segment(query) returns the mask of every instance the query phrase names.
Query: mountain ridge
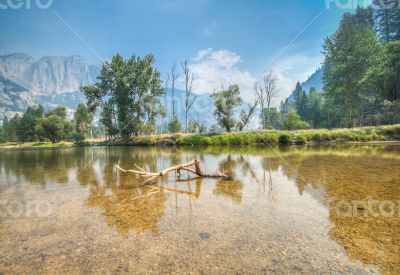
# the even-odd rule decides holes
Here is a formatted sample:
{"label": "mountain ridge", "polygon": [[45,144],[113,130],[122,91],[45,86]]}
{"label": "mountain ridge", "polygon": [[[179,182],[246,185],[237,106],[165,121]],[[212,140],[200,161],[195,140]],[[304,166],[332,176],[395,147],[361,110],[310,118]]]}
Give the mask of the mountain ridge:
{"label": "mountain ridge", "polygon": [[79,92],[81,86],[94,84],[100,69],[96,66],[87,64],[84,58],[78,55],[64,56],[44,56],[39,58],[35,58],[25,53],[16,52],[8,54],[0,55],[0,118],[7,116],[9,117],[24,111],[28,105],[42,104],[47,109],[53,108],[60,105],[64,106],[70,109],[74,109],[79,103],[84,102],[84,95]]}

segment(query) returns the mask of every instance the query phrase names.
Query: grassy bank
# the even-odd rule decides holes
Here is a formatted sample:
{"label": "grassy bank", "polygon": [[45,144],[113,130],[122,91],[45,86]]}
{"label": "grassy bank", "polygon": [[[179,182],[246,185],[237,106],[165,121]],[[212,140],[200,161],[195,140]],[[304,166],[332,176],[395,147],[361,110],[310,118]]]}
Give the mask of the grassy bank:
{"label": "grassy bank", "polygon": [[[273,144],[303,144],[336,143],[377,142],[400,141],[400,125],[385,126],[369,127],[346,129],[332,129],[334,130],[321,129],[290,131],[269,130],[252,132],[241,132],[217,134],[206,134],[202,135],[194,134],[174,134],[152,135],[136,137],[128,141],[118,139],[113,141],[108,145],[113,146],[123,145],[142,146],[195,145],[222,145],[226,146],[233,145],[250,145],[263,144],[267,142]],[[79,145],[69,142],[61,142],[57,143],[43,142],[15,143],[6,143],[0,144],[0,148],[5,148],[46,147],[63,147],[96,145],[101,146],[108,144],[108,141],[94,140],[84,142]]]}
{"label": "grassy bank", "polygon": [[[220,134],[206,134],[202,135],[194,134],[153,135],[136,137],[128,141],[117,140],[112,142],[113,145],[135,145],[139,146],[160,145],[248,145],[261,144],[267,142],[274,144],[302,144],[325,143],[365,142],[400,141],[400,125],[393,125],[389,126],[384,126],[344,129],[335,129],[331,130],[323,129],[288,131],[269,130],[265,131],[228,133]],[[95,143],[98,144],[105,144],[105,142]]]}
{"label": "grassy bank", "polygon": [[24,143],[14,142],[0,143],[0,148],[43,148],[62,147],[69,147],[74,146],[74,143],[72,142],[67,141],[63,141],[61,142],[56,143],[46,142],[26,142]]}

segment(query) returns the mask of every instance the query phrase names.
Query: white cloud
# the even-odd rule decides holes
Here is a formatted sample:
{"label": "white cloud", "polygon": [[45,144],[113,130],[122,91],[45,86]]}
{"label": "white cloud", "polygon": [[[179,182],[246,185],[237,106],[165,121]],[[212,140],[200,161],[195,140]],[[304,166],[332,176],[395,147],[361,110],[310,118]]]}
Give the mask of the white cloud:
{"label": "white cloud", "polygon": [[228,86],[232,84],[236,84],[240,87],[241,95],[245,100],[251,99],[251,95],[253,94],[253,86],[256,79],[248,72],[244,70],[240,70],[237,66],[242,61],[241,57],[237,54],[228,50],[214,50],[210,48],[199,51],[197,54],[191,61],[190,68],[194,75],[193,90],[197,93],[210,93],[221,88],[221,85]]}
{"label": "white cloud", "polygon": [[[262,71],[257,75],[251,75],[248,71],[239,69],[238,64],[244,61],[238,54],[225,49],[221,50],[214,50],[209,48],[199,51],[190,61],[190,69],[194,75],[193,90],[196,93],[210,93],[220,90],[223,84],[225,88],[232,84],[237,84],[240,88],[242,98],[247,101],[253,100],[254,95],[254,83],[262,78]],[[294,89],[297,81],[303,82],[314,73],[321,64],[323,55],[311,56],[305,53],[299,53],[294,55],[288,56],[280,59],[272,68],[278,79],[279,96],[273,100],[273,105],[278,106],[281,100],[285,100],[291,93]],[[179,80],[180,87],[183,88],[183,76]]]}

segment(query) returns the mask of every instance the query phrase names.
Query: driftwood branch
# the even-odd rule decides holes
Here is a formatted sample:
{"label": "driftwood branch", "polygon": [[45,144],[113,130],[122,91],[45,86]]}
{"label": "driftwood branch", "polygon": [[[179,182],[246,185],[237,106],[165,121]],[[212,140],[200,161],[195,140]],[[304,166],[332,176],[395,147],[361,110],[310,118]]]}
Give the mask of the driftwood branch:
{"label": "driftwood branch", "polygon": [[[160,172],[148,172],[141,168],[136,165],[134,165],[137,170],[125,170],[121,168],[117,165],[115,168],[123,172],[128,172],[140,175],[141,176],[147,177],[145,184],[153,180],[158,177],[162,177],[172,171],[176,171],[179,175],[181,170],[195,174],[199,177],[212,178],[218,178],[229,179],[229,176],[221,172],[216,172],[212,174],[207,174],[203,172],[200,166],[200,162],[197,160],[193,160],[193,161],[175,166],[170,167],[165,169]],[[194,166],[195,170],[187,168],[193,166]]]}

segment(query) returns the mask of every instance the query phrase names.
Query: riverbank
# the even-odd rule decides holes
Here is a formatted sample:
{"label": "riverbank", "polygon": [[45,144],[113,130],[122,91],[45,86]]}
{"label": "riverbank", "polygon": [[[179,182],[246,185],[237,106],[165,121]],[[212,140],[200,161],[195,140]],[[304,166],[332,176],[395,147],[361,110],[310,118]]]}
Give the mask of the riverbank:
{"label": "riverbank", "polygon": [[312,144],[335,143],[353,143],[357,144],[372,143],[377,143],[400,142],[400,125],[392,125],[388,126],[383,126],[343,129],[334,129],[330,130],[326,129],[298,130],[292,131],[270,130],[247,132],[240,132],[216,134],[171,134],[140,136],[131,139],[127,141],[120,139],[113,140],[111,143],[107,140],[90,140],[77,144],[70,142],[61,142],[57,143],[43,142],[17,143],[10,143],[0,144],[0,148],[15,148],[38,147],[61,147],[84,146],[104,146],[108,144],[110,146],[158,146],[217,145],[231,146],[246,145],[253,145],[269,143],[272,144]]}
{"label": "riverbank", "polygon": [[77,145],[72,142],[68,141],[63,141],[61,142],[56,143],[48,142],[27,142],[23,143],[19,142],[14,142],[0,143],[0,149],[3,148],[45,148],[72,147]]}
{"label": "riverbank", "polygon": [[[144,136],[136,137],[128,141],[117,140],[112,142],[115,145],[131,145],[142,146],[165,145],[250,145],[270,143],[273,144],[305,144],[328,143],[363,143],[370,142],[377,143],[400,142],[400,125],[392,125],[388,126],[381,126],[346,129],[334,129],[330,130],[326,129],[299,130],[293,131],[268,130],[249,132],[241,132],[217,134],[206,134],[202,135],[196,134],[173,134]],[[106,144],[104,141],[100,144]]]}

